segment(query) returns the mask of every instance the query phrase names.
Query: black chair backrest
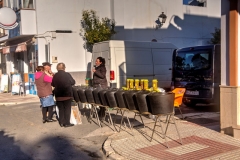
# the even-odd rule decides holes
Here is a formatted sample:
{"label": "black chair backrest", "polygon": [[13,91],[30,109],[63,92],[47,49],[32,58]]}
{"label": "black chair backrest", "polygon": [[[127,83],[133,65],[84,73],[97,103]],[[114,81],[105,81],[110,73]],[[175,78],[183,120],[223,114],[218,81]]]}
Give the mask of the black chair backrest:
{"label": "black chair backrest", "polygon": [[86,88],[85,93],[87,100],[87,102],[93,104],[91,103],[95,103],[92,91],[91,89],[87,89]]}
{"label": "black chair backrest", "polygon": [[133,91],[127,91],[124,93],[124,97],[127,105],[127,108],[130,110],[138,110],[139,112],[138,105],[136,99],[136,98],[135,94],[139,92],[140,91],[131,90]]}
{"label": "black chair backrest", "polygon": [[150,106],[152,110],[152,112],[150,112],[154,115],[163,114],[172,114],[174,110],[173,111],[174,107],[174,98],[175,94],[173,93],[153,93],[148,95]]}
{"label": "black chair backrest", "polygon": [[80,99],[80,102],[83,103],[88,103],[87,100],[85,93],[85,88],[81,88],[81,86],[77,91],[78,95]]}
{"label": "black chair backrest", "polygon": [[106,92],[109,90],[102,90],[98,92],[100,100],[102,106],[109,106],[108,101],[107,103]]}
{"label": "black chair backrest", "polygon": [[100,99],[99,95],[99,91],[101,91],[101,89],[95,89],[92,91],[95,103],[95,104],[100,105],[102,105]]}
{"label": "black chair backrest", "polygon": [[149,103],[149,99],[147,95],[150,94],[150,91],[141,91],[137,93],[136,94],[136,99],[140,113],[149,112],[151,113],[151,108]]}
{"label": "black chair backrest", "polygon": [[110,90],[106,92],[106,96],[107,100],[108,103],[110,108],[118,107],[117,104],[115,96],[115,92],[117,92],[117,90]]}
{"label": "black chair backrest", "polygon": [[73,93],[73,97],[76,102],[79,102],[80,100],[80,99],[77,92],[80,87],[78,86],[74,86],[72,87]]}
{"label": "black chair backrest", "polygon": [[126,91],[122,90],[117,90],[119,91],[115,92],[115,96],[117,104],[118,107],[121,108],[127,108],[126,102],[125,101],[123,95]]}

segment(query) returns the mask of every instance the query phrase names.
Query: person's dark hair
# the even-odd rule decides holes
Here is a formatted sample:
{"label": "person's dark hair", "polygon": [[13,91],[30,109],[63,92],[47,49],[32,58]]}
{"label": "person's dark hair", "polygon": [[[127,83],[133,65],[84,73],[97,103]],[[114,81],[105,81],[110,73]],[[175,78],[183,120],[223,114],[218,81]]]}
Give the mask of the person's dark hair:
{"label": "person's dark hair", "polygon": [[42,66],[37,66],[35,70],[38,71],[43,71],[44,69],[44,67]]}
{"label": "person's dark hair", "polygon": [[102,57],[97,57],[98,60],[99,58],[99,61],[103,64],[101,65],[105,65],[105,59]]}

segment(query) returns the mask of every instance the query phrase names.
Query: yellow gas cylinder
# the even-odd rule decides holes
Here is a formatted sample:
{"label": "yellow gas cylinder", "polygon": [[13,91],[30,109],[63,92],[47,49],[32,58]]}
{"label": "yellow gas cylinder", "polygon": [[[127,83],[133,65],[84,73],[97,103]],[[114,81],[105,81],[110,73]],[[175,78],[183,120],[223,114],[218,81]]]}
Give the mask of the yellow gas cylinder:
{"label": "yellow gas cylinder", "polygon": [[158,89],[158,80],[157,79],[153,79],[152,82],[153,87],[152,85],[153,88],[153,91],[157,91]]}
{"label": "yellow gas cylinder", "polygon": [[126,88],[129,89],[130,79],[126,79]]}
{"label": "yellow gas cylinder", "polygon": [[148,79],[144,79],[144,90],[148,90]]}
{"label": "yellow gas cylinder", "polygon": [[130,79],[129,88],[131,89],[135,88],[133,87],[134,85],[134,80],[132,79]]}
{"label": "yellow gas cylinder", "polygon": [[141,90],[144,89],[144,79],[141,79],[140,82],[140,86]]}
{"label": "yellow gas cylinder", "polygon": [[140,89],[139,88],[139,79],[135,79],[135,84],[134,85],[136,90]]}

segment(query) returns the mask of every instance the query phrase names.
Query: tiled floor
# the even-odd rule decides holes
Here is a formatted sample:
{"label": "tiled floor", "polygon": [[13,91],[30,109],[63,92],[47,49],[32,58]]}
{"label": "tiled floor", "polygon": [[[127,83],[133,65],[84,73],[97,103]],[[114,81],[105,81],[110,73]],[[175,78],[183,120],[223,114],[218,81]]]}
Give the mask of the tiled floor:
{"label": "tiled floor", "polygon": [[[177,119],[177,125],[181,135],[183,144],[181,145],[174,125],[170,125],[167,133],[167,145],[161,134],[161,129],[158,127],[152,141],[150,141],[153,127],[153,123],[148,123],[145,128],[140,127],[132,130],[128,129],[119,133],[114,134],[110,136],[106,142],[107,144],[109,141],[109,145],[114,151],[114,152],[122,157],[122,159],[128,159],[143,160],[147,159],[151,160],[155,159],[170,160],[182,159],[184,160],[189,159],[193,160],[206,159],[240,159],[240,140],[234,138],[227,135],[222,134],[218,132],[219,124],[219,113],[205,113],[195,116],[195,121],[191,114],[192,117],[190,121]],[[169,148],[166,148],[168,143]]]}

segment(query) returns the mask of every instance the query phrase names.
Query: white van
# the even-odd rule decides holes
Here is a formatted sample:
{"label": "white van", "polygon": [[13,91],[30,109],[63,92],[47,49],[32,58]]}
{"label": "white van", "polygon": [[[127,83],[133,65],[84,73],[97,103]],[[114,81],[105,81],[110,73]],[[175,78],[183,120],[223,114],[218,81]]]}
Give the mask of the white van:
{"label": "white van", "polygon": [[178,48],[170,43],[166,43],[134,41],[111,40],[94,44],[92,54],[92,61],[91,65],[94,67],[96,58],[100,56],[105,58],[106,63],[107,75],[107,79],[110,84],[108,85],[111,87],[122,88],[120,87],[126,86],[126,78],[139,79],[149,79],[149,86],[151,86],[152,79],[158,79],[158,83],[159,87],[166,88],[170,88],[171,84],[172,72],[171,70],[172,66],[172,57],[173,51]]}

